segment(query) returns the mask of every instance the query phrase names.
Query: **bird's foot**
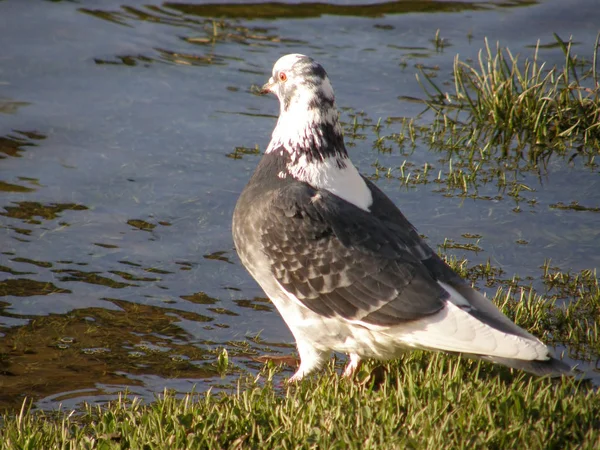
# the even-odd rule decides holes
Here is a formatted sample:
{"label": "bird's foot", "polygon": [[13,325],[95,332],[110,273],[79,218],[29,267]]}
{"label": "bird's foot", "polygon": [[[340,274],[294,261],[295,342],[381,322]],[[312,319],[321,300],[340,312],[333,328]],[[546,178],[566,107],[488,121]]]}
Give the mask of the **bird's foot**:
{"label": "bird's foot", "polygon": [[360,368],[362,361],[359,355],[355,354],[350,354],[348,363],[343,372],[342,376],[349,379],[353,378]]}
{"label": "bird's foot", "polygon": [[301,381],[305,374],[304,375],[304,371],[298,370],[295,374],[286,381],[287,384],[291,384],[296,383]]}
{"label": "bird's foot", "polygon": [[314,347],[311,341],[301,340],[297,340],[297,347],[301,362],[299,367],[295,374],[287,381],[288,384],[297,382],[303,379],[304,377],[317,370],[324,364],[330,354],[330,351],[325,351]]}

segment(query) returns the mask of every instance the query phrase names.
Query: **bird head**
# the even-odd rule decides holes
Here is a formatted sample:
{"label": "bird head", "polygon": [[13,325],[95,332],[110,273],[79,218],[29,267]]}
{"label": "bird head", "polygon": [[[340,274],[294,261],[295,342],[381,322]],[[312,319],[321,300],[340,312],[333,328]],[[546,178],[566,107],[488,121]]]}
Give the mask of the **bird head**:
{"label": "bird head", "polygon": [[278,97],[280,104],[280,114],[270,147],[271,151],[280,146],[286,149],[292,157],[304,154],[322,161],[326,156],[345,156],[346,152],[336,109],[333,89],[326,72],[322,66],[311,58],[300,54],[289,54],[280,58],[274,65],[271,77],[262,88],[261,93],[273,93]]}
{"label": "bird head", "polygon": [[334,102],[334,95],[332,87],[326,72],[322,66],[311,58],[300,54],[289,54],[280,58],[274,65],[272,75],[268,82],[262,87],[261,94],[274,93],[279,99],[282,113],[286,112],[295,106],[306,108],[323,107],[332,107]]}
{"label": "bird head", "polygon": [[281,178],[292,177],[317,189],[325,190],[363,209],[368,209],[372,203],[372,195],[364,180],[348,157],[334,101],[334,94],[331,84],[323,67],[311,58],[300,54],[290,54],[280,58],[274,65],[271,78],[262,88],[262,93],[274,93],[280,101],[280,115],[271,140],[265,154],[285,164],[285,169],[276,174]]}

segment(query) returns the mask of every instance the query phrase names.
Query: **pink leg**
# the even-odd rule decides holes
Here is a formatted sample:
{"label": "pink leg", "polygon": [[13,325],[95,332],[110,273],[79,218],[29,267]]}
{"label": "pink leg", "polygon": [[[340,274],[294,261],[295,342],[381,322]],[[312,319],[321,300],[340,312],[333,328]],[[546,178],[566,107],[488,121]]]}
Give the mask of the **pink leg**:
{"label": "pink leg", "polygon": [[359,355],[351,353],[350,355],[349,353],[349,361],[343,373],[343,377],[352,378],[356,373],[359,369],[361,364],[361,359]]}

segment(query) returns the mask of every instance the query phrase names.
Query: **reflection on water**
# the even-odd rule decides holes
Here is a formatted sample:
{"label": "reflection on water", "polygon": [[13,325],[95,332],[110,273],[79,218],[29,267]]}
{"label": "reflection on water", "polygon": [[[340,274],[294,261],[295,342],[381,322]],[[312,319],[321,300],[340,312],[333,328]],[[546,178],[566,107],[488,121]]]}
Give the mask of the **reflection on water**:
{"label": "reflection on water", "polygon": [[0,113],[9,114],[14,114],[22,107],[29,105],[29,102],[14,101],[9,99],[3,98],[0,97]]}
{"label": "reflection on water", "polygon": [[165,377],[211,378],[217,376],[216,369],[209,363],[214,357],[206,350],[190,342],[190,337],[177,326],[178,316],[198,322],[207,322],[213,319],[197,314],[176,312],[172,310],[130,303],[113,299],[109,301],[118,309],[87,308],[75,310],[66,315],[53,315],[33,318],[27,325],[8,329],[0,342],[2,385],[0,396],[0,408],[18,407],[26,395],[45,396],[67,390],[74,390],[93,387],[98,383],[127,385],[132,383],[125,374],[153,374]]}
{"label": "reflection on water", "polygon": [[[59,293],[70,293],[73,291],[56,287],[54,284],[47,282],[41,282],[28,279],[19,278],[0,281],[0,297],[8,296],[25,297],[39,295],[49,295]],[[34,272],[21,272],[15,271],[7,267],[2,266],[3,271],[15,275],[22,275],[31,274]]]}
{"label": "reflection on water", "polygon": [[12,157],[21,157],[26,149],[26,147],[38,146],[34,141],[46,139],[46,136],[34,131],[22,131],[14,130],[13,133],[4,136],[0,136],[0,160],[7,156]]}
{"label": "reflection on water", "polygon": [[[356,164],[396,201],[431,242],[456,255],[469,257],[473,281],[496,288],[484,274],[496,273],[510,280],[515,273],[542,292],[548,288],[540,268],[548,258],[564,270],[576,271],[597,266],[599,234],[596,209],[600,204],[597,167],[550,159],[542,175],[516,169],[506,187],[498,187],[499,160],[482,168],[476,195],[463,197],[454,185],[441,184],[438,175],[461,167],[456,155],[437,153],[421,140],[412,141],[407,121],[423,112],[423,103],[397,100],[422,96],[414,74],[421,68],[447,84],[455,53],[465,60],[475,58],[485,35],[519,52],[537,41],[552,42],[552,32],[574,36],[582,51],[592,47],[597,31],[594,0],[581,0],[565,12],[561,2],[387,2],[363,5],[328,3],[148,4],[139,0],[94,2],[41,2],[33,9],[18,0],[0,1],[0,15],[6,18],[3,34],[12,40],[3,50],[0,81],[0,408],[17,408],[26,394],[50,409],[65,400],[103,401],[125,387],[150,398],[166,386],[181,390],[229,384],[240,370],[258,371],[257,355],[291,353],[293,340],[281,318],[238,261],[229,232],[233,206],[268,141],[278,110],[274,99],[251,95],[268,77],[273,63],[282,54],[297,51],[314,55],[326,66],[335,86],[348,147]],[[223,380],[216,365],[220,349],[227,348],[232,365]],[[561,49],[542,47],[539,55],[551,63],[562,63]],[[397,175],[403,170],[421,178],[419,183],[400,183]],[[532,25],[537,17],[545,18],[543,30]]]}
{"label": "reflection on water", "polygon": [[[81,8],[80,12],[118,24],[127,26],[138,21],[146,21],[184,29],[192,35],[179,37],[184,41],[194,45],[197,50],[190,52],[177,51],[159,47],[153,47],[156,56],[140,55],[118,55],[116,60],[94,58],[96,64],[111,64],[132,66],[141,65],[146,67],[154,61],[194,66],[217,65],[225,65],[231,57],[215,53],[214,48],[216,44],[230,43],[251,46],[265,46],[274,43],[300,44],[304,41],[284,39],[273,33],[271,28],[245,26],[238,23],[221,20],[222,16],[219,5],[208,5],[196,11],[196,5],[177,5],[165,5],[166,8],[151,6],[144,10],[137,8],[124,6],[117,10],[111,11]],[[210,16],[210,19],[199,20],[192,15]],[[264,5],[259,8],[255,6],[253,10],[259,11],[265,9]],[[191,11],[187,11],[187,7],[191,7]],[[180,8],[184,9],[178,12]]]}
{"label": "reflection on water", "polygon": [[[477,11],[486,7],[472,2],[447,1],[441,2],[424,2],[418,1],[411,1],[377,2],[379,3],[350,5],[344,4],[312,3],[267,3],[259,2],[255,3],[249,2],[237,4],[217,3],[199,5],[180,3],[165,3],[166,7],[186,14],[204,17],[218,17],[252,19],[274,19],[295,18],[299,19],[321,17],[326,15],[341,16],[370,17],[371,18],[382,17],[389,14],[426,13],[435,13],[467,11]],[[513,7],[522,4],[531,4],[531,1],[511,2]]]}
{"label": "reflection on water", "polygon": [[42,221],[37,219],[51,220],[61,216],[59,214],[66,210],[79,211],[89,209],[84,206],[76,204],[53,204],[45,205],[38,202],[32,202],[24,201],[16,204],[16,206],[6,206],[3,208],[7,211],[0,214],[4,216],[24,221],[24,223],[37,225],[42,223]]}

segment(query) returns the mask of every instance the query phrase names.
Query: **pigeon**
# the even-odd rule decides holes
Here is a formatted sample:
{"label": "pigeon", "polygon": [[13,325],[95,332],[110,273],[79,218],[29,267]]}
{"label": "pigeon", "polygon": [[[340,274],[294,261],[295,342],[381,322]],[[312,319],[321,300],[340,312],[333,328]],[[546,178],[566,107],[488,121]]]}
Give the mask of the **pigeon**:
{"label": "pigeon", "polygon": [[413,348],[463,354],[543,376],[557,376],[570,373],[571,367],[554,356],[549,348],[537,338],[512,322],[486,297],[464,280],[431,249],[392,201],[371,181],[360,174],[349,158],[338,116],[332,85],[323,67],[309,56],[288,53],[275,63],[271,76],[260,92],[276,94],[280,104],[280,114],[270,142],[255,171],[239,198],[234,211],[232,229],[235,246],[241,261],[276,307],[295,338],[300,361],[298,369],[288,381],[298,381],[321,368],[333,351],[348,354],[348,362],[342,376],[353,377],[363,359],[390,360]]}

